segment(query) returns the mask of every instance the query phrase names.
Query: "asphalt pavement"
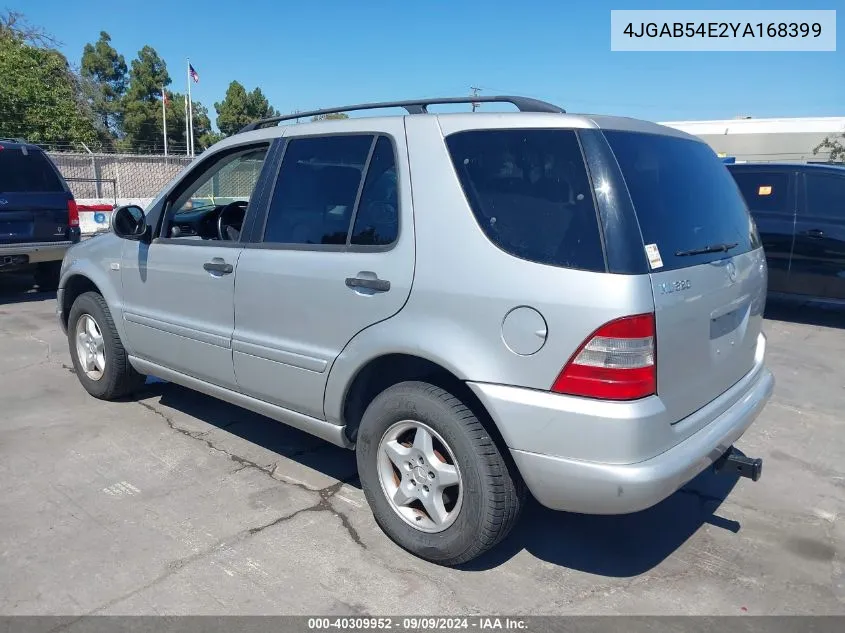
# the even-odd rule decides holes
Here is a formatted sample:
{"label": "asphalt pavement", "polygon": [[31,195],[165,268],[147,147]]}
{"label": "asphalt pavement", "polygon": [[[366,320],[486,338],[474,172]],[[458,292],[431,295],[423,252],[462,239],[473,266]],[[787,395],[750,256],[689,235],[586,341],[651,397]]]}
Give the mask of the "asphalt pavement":
{"label": "asphalt pavement", "polygon": [[106,404],[87,395],[73,373],[66,340],[55,320],[55,294],[35,292],[25,276],[0,277],[0,615],[25,614],[845,614],[845,311],[771,306],[765,328],[769,338],[769,364],[777,379],[774,398],[738,445],[745,453],[764,458],[763,478],[757,483],[706,473],[655,508],[629,516],[595,517],[551,512],[531,502],[515,532],[493,552],[461,569],[441,568],[410,556],[387,539],[374,522],[356,478],[354,454],[255,414],[174,385],[152,380],[135,398]]}

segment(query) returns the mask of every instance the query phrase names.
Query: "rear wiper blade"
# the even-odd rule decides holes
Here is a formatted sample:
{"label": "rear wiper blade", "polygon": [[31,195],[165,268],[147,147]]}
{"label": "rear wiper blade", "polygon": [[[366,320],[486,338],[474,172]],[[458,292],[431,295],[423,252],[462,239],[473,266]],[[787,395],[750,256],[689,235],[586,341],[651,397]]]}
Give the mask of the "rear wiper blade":
{"label": "rear wiper blade", "polygon": [[675,256],[688,256],[719,252],[726,252],[738,246],[738,243],[718,243],[720,244],[715,244],[696,249],[676,251]]}

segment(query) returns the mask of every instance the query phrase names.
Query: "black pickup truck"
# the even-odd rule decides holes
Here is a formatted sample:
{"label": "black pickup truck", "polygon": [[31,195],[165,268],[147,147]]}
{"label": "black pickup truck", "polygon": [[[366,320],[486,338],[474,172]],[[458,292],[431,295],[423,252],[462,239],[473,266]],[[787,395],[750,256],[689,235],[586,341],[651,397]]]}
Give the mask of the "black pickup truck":
{"label": "black pickup truck", "polygon": [[737,183],[756,222],[767,258],[769,273],[769,294],[775,298],[800,299],[845,304],[845,167],[826,164],[785,164],[748,163],[727,165]]}
{"label": "black pickup truck", "polygon": [[54,289],[58,284],[61,262],[68,247],[80,240],[79,215],[74,197],[65,181],[49,157],[37,146],[20,140],[0,139],[0,273],[34,269],[36,282],[41,289]]}

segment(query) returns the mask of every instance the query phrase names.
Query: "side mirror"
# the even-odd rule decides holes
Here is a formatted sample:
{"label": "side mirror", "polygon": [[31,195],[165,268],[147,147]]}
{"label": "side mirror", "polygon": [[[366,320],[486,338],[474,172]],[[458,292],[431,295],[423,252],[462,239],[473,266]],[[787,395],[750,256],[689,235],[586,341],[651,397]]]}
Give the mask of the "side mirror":
{"label": "side mirror", "polygon": [[143,209],[136,205],[127,205],[117,208],[112,215],[112,231],[119,237],[124,239],[140,241],[145,239],[148,233],[146,219]]}

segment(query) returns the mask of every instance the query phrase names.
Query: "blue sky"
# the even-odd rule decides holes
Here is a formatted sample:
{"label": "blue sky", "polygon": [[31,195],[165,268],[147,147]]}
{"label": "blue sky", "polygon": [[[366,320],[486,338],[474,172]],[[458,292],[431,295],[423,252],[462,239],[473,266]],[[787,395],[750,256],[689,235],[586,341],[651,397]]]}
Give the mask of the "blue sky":
{"label": "blue sky", "polygon": [[[145,43],[153,46],[166,61],[176,91],[185,91],[185,59],[189,56],[201,79],[192,87],[194,98],[206,104],[214,121],[213,102],[221,100],[230,81],[236,79],[250,89],[259,85],[275,107],[284,112],[359,102],[468,94],[470,85],[482,87],[482,94],[522,94],[551,101],[571,111],[628,115],[657,121],[755,116],[845,116],[845,40],[839,34],[836,53],[646,53],[610,52],[610,9],[714,8],[725,9],[843,9],[842,2],[817,0],[752,2],[655,2],[536,0],[441,1],[334,0],[308,1],[264,0],[142,1],[98,0],[7,0],[6,7],[24,12],[31,22],[44,27],[64,43],[63,51],[73,63],[78,63],[85,43],[96,41],[100,30],[106,30],[128,63]],[[845,9],[836,16],[845,23]]]}

